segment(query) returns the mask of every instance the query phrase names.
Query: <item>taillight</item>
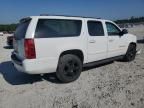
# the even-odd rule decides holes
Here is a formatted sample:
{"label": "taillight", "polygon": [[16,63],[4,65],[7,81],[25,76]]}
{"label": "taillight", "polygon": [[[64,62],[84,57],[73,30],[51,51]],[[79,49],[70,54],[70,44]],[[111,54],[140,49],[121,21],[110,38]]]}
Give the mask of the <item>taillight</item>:
{"label": "taillight", "polygon": [[34,39],[25,39],[24,41],[25,55],[27,59],[32,59],[36,58],[35,48]]}

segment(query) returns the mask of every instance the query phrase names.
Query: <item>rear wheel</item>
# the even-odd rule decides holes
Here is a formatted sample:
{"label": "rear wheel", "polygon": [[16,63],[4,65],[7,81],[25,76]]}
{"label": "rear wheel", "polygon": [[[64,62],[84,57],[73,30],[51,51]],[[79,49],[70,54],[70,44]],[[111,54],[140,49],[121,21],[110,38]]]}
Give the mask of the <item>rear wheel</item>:
{"label": "rear wheel", "polygon": [[136,53],[136,45],[132,44],[130,44],[128,48],[127,52],[124,58],[124,61],[133,61],[135,59]]}
{"label": "rear wheel", "polygon": [[66,83],[74,81],[79,78],[80,75],[82,70],[82,62],[77,56],[69,54],[65,55],[60,58],[56,74],[58,78],[61,82]]}

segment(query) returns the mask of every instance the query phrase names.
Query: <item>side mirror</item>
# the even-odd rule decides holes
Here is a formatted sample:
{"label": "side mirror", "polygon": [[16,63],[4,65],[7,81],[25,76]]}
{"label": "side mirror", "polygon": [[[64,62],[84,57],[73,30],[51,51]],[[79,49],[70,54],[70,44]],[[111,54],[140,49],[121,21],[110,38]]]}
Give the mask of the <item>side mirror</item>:
{"label": "side mirror", "polygon": [[123,35],[128,33],[128,30],[126,29],[124,29],[120,32],[120,36],[124,36]]}

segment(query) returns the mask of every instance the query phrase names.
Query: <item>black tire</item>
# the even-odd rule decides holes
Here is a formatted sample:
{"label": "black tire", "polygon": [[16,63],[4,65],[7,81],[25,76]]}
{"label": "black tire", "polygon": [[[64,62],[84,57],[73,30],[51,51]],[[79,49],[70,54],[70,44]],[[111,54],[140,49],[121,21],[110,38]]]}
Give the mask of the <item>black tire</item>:
{"label": "black tire", "polygon": [[66,55],[65,55],[61,57],[60,58],[58,65],[57,71],[56,74],[57,77],[61,82],[66,83],[74,81],[79,78],[80,75],[82,70],[82,62],[79,57],[75,56],[77,55],[68,54]]}
{"label": "black tire", "polygon": [[129,61],[133,61],[135,59],[136,53],[136,45],[132,44],[130,44],[127,51],[125,56],[124,57],[124,61],[129,62]]}

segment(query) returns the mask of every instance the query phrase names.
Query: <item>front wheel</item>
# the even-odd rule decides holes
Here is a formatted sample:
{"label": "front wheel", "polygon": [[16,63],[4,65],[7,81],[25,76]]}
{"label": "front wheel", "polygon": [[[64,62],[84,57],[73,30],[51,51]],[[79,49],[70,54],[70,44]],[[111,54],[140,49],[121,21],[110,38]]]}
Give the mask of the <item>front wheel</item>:
{"label": "front wheel", "polygon": [[66,54],[68,55],[65,55],[61,57],[60,58],[58,65],[58,66],[56,74],[58,78],[61,82],[66,83],[74,81],[79,78],[80,75],[82,70],[82,62],[79,58],[79,57],[76,56],[71,54]]}
{"label": "front wheel", "polygon": [[127,51],[126,55],[124,57],[124,61],[128,61],[126,62],[133,61],[135,59],[136,53],[136,45],[132,44],[130,44]]}

